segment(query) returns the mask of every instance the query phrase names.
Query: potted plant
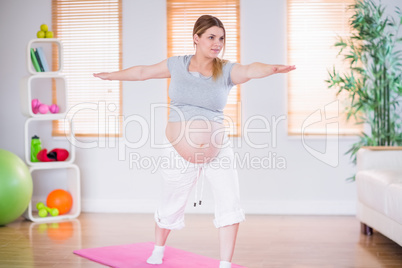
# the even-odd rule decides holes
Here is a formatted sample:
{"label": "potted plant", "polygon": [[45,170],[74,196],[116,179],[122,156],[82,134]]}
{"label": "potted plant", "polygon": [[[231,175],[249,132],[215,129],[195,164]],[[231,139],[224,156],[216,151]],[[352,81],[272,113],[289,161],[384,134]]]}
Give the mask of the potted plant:
{"label": "potted plant", "polygon": [[402,14],[398,7],[394,10],[398,18],[396,22],[394,18],[384,14],[385,9],[380,3],[376,4],[371,0],[359,0],[354,4],[350,6],[354,13],[349,22],[352,34],[347,38],[338,37],[335,46],[340,48],[338,56],[342,55],[344,60],[350,67],[342,73],[334,67],[332,71],[328,71],[329,77],[326,81],[329,85],[329,89],[333,87],[337,89],[337,96],[342,92],[346,92],[349,104],[346,108],[348,121],[352,115],[355,119],[357,124],[366,124],[370,129],[359,134],[359,141],[353,144],[346,154],[351,154],[352,161],[356,164],[356,153],[363,146],[391,146],[402,145],[402,135],[401,110],[400,104],[402,92],[402,38],[398,36],[400,27],[402,23]]}

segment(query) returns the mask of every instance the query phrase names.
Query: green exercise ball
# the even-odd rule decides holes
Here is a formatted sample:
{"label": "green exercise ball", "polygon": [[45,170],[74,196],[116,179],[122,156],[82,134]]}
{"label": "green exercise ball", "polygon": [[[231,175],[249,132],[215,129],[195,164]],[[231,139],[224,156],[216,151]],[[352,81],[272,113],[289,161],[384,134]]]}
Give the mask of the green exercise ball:
{"label": "green exercise ball", "polygon": [[33,191],[33,186],[31,174],[26,164],[16,155],[8,151],[0,149],[0,226],[5,225],[15,220],[22,215],[27,208],[31,199]]}

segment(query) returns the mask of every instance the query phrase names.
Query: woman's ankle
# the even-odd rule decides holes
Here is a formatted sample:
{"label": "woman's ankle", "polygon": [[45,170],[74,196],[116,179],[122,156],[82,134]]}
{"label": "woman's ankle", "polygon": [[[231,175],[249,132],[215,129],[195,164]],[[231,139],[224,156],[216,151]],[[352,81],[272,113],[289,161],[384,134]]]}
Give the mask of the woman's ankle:
{"label": "woman's ankle", "polygon": [[220,265],[219,268],[231,268],[231,262],[225,261],[220,261]]}

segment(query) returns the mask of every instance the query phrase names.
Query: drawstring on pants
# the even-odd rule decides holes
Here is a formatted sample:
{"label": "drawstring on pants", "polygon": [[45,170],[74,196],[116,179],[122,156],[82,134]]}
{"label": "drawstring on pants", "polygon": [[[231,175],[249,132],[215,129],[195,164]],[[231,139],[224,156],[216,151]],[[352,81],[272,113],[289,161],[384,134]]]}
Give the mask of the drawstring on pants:
{"label": "drawstring on pants", "polygon": [[[204,169],[202,166],[199,169],[198,173],[197,171],[197,177],[195,193],[194,206],[195,208],[197,204],[198,186],[199,179],[202,180],[201,189],[201,193],[199,203],[200,206],[202,204],[202,200],[204,185]],[[200,178],[200,171],[202,171],[202,175]]]}

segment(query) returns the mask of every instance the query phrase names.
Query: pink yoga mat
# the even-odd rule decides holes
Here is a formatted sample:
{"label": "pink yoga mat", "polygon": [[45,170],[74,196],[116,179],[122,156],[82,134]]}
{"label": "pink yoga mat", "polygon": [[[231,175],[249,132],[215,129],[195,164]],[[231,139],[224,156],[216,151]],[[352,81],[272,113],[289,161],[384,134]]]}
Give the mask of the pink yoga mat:
{"label": "pink yoga mat", "polygon": [[[182,250],[167,246],[165,248],[163,263],[164,264],[156,265],[149,264],[145,262],[152,252],[154,246],[154,242],[148,242],[144,243],[140,243],[124,245],[113,246],[75,250],[74,253],[83,257],[110,267],[123,268],[141,267],[166,268],[219,268],[219,260],[207,257]],[[243,266],[232,264],[232,268],[246,268]]]}

